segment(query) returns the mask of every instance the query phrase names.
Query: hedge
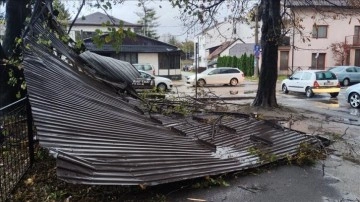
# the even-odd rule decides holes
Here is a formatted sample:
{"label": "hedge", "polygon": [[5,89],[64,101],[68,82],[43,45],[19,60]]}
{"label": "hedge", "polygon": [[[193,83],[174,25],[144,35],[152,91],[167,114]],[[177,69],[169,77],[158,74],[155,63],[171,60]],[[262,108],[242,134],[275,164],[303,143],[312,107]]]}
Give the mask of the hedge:
{"label": "hedge", "polygon": [[250,54],[248,57],[246,53],[239,58],[235,56],[227,56],[219,57],[217,61],[217,67],[234,67],[239,69],[244,72],[245,76],[251,76],[253,75],[254,67],[254,55]]}

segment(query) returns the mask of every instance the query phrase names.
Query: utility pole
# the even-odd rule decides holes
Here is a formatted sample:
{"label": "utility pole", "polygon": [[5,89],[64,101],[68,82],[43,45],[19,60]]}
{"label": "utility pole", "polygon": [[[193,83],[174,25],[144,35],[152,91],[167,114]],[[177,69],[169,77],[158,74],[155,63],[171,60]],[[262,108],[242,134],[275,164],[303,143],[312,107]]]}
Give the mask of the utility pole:
{"label": "utility pole", "polygon": [[196,58],[195,61],[196,65],[195,63],[195,96],[196,100],[198,96],[197,94],[198,90],[198,86],[197,77],[198,71],[199,57],[198,59],[199,55],[199,36],[197,36],[197,38],[198,42],[195,45]]}
{"label": "utility pole", "polygon": [[256,77],[257,78],[259,74],[259,50],[260,52],[258,37],[258,20],[259,22],[258,15],[258,4],[255,4],[255,43],[254,52],[255,58],[254,63],[255,61],[254,68],[254,77]]}

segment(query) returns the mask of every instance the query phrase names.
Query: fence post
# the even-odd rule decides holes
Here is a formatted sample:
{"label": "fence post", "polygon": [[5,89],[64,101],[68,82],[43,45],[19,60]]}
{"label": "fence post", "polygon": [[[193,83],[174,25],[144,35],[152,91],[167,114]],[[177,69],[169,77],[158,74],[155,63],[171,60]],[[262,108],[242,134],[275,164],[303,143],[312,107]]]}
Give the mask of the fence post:
{"label": "fence post", "polygon": [[27,97],[26,103],[27,121],[28,132],[29,148],[30,166],[32,166],[34,162],[34,143],[33,126],[33,120],[32,115],[30,102],[28,96]]}

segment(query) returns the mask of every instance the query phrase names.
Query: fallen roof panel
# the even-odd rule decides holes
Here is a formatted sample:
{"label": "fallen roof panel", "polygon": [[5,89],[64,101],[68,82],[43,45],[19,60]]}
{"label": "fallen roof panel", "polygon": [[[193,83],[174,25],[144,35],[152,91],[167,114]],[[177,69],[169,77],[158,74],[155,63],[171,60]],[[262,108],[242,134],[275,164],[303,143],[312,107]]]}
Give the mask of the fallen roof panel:
{"label": "fallen roof panel", "polygon": [[[172,118],[161,115],[154,115],[150,117],[139,110],[138,102],[128,102],[114,92],[111,86],[99,82],[73,67],[68,65],[41,45],[30,43],[30,51],[24,53],[24,70],[34,121],[37,131],[37,136],[41,145],[57,153],[57,174],[59,178],[68,182],[77,183],[105,185],[134,185],[143,184],[152,185],[242,170],[266,164],[270,161],[262,159],[258,154],[251,152],[252,147],[258,149],[262,152],[280,158],[297,153],[300,142],[314,142],[315,140],[299,133],[274,127],[263,121],[259,121],[245,116],[239,117],[229,115],[221,121],[221,127],[216,125],[202,122],[198,119]],[[272,144],[262,144],[251,140],[251,135],[266,134],[268,139]],[[103,68],[109,65],[104,63],[96,63]],[[215,115],[216,120],[223,115]]]}

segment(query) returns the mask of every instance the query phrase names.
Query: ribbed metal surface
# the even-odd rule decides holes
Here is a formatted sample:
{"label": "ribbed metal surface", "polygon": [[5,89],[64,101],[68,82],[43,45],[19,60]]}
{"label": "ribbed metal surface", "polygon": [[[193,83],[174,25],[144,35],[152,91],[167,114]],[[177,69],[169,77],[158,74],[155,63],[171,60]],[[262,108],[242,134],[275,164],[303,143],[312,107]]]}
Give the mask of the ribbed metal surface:
{"label": "ribbed metal surface", "polygon": [[80,54],[80,57],[92,68],[96,70],[97,74],[101,76],[101,78],[107,79],[108,81],[112,82],[123,83],[126,85],[130,85],[135,79],[140,77],[140,74],[134,66],[127,62],[119,60],[109,57],[103,56],[93,53],[89,51],[85,51],[84,53]]}
{"label": "ribbed metal surface", "polygon": [[[179,52],[179,50],[175,49],[175,48],[164,45],[155,45],[151,46],[145,45],[121,45],[120,48],[121,52],[129,52],[134,53],[132,52],[145,53],[169,53],[169,51],[174,52]],[[96,45],[89,42],[88,42],[84,44],[88,50],[95,52],[110,52],[114,53],[116,51],[114,47],[111,45],[109,45],[105,44],[105,45],[101,47],[97,47]]]}
{"label": "ribbed metal surface", "polygon": [[[279,159],[288,154],[295,154],[301,141],[311,141],[301,134],[291,131],[285,131],[271,127],[265,122],[253,120],[246,117],[225,116],[219,122],[220,128],[214,127],[211,123],[210,119],[219,119],[220,115],[208,117],[201,117],[205,120],[209,119],[208,123],[202,123],[200,119],[184,118],[173,119],[162,115],[155,115],[150,118],[142,113],[132,102],[128,102],[116,95],[110,87],[94,80],[83,72],[79,72],[65,63],[58,57],[52,55],[39,45],[31,43],[30,51],[24,53],[24,70],[36,130],[41,145],[57,152],[57,174],[60,179],[74,183],[109,185],[131,185],[146,184],[151,185],[241,170],[268,163],[257,155],[249,151],[252,147],[260,148],[262,152],[276,154]],[[273,144],[272,146],[258,144],[250,140],[250,135],[268,133]],[[96,64],[100,66],[113,64],[111,62],[103,61]]]}

